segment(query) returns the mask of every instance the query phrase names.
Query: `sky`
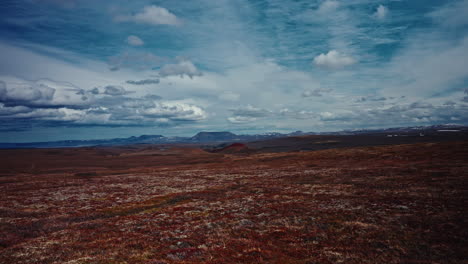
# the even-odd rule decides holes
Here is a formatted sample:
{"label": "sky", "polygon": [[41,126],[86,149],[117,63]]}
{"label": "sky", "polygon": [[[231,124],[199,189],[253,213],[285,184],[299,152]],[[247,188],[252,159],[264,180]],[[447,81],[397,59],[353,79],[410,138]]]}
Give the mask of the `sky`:
{"label": "sky", "polygon": [[137,1],[53,0],[1,0],[0,8],[0,142],[23,142],[124,137],[146,134],[189,136],[201,131],[229,131],[241,134],[302,131],[329,131],[443,124],[468,125],[468,0],[175,0]]}

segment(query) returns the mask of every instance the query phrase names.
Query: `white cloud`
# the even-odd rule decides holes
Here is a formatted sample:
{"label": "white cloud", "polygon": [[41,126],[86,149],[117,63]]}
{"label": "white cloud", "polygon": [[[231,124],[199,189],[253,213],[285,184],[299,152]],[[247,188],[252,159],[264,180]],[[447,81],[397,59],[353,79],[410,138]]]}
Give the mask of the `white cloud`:
{"label": "white cloud", "polygon": [[319,5],[318,12],[323,13],[327,13],[336,10],[340,5],[338,1],[330,0],[326,0],[320,6]]}
{"label": "white cloud", "polygon": [[[28,45],[29,50],[19,47],[0,42],[0,50],[3,60],[0,60],[0,80],[6,81],[8,86],[10,81],[4,80],[5,76],[15,76],[19,78],[11,78],[11,84],[16,83],[24,83],[28,80],[52,80],[47,85],[54,89],[56,84],[60,84],[57,90],[54,96],[54,101],[59,97],[63,97],[62,102],[68,97],[73,100],[82,98],[74,94],[81,88],[91,89],[94,87],[103,87],[109,84],[123,84],[125,81],[133,78],[144,79],[154,72],[148,71],[137,71],[126,68],[127,64],[124,59],[133,60],[132,54],[128,54],[115,62],[123,68],[118,72],[109,71],[106,63],[91,60],[81,57],[76,54],[62,50],[50,51],[50,47],[45,47],[38,45]],[[158,65],[156,56],[149,57],[141,55],[142,66],[144,61],[152,60],[151,65]],[[139,86],[134,89],[140,96],[144,95],[143,87]],[[66,60],[61,60],[54,57],[48,57],[41,54],[52,54],[56,54],[57,58],[66,58]],[[31,50],[39,50],[40,52],[34,52]]]}
{"label": "white cloud", "polygon": [[195,76],[202,76],[202,72],[198,70],[196,66],[190,61],[186,60],[184,60],[176,64],[168,64],[163,66],[159,71],[159,76],[163,77],[174,76],[180,76],[182,79],[184,75],[190,76],[188,77],[192,78]]}
{"label": "white cloud", "polygon": [[445,27],[452,28],[460,28],[468,25],[468,0],[463,0],[459,1],[455,1],[442,7],[430,13],[429,17],[433,19],[438,23]]}
{"label": "white cloud", "polygon": [[335,50],[331,50],[326,54],[321,54],[315,57],[313,61],[314,64],[320,67],[326,68],[329,69],[334,69],[334,70],[338,69],[355,64],[356,62],[357,61],[353,58],[344,54],[342,54]]}
{"label": "white cloud", "polygon": [[[157,125],[163,123],[169,127],[189,122],[194,122],[207,119],[208,115],[202,107],[199,101],[187,99],[187,102],[182,102],[178,92],[173,92],[168,84],[164,84],[164,93],[165,100],[153,94],[151,88],[141,84],[156,83],[158,79],[143,79],[154,72],[147,71],[139,72],[122,69],[119,73],[108,71],[106,64],[86,60],[74,57],[69,53],[65,53],[77,61],[82,65],[86,65],[87,69],[25,50],[21,48],[13,47],[0,42],[0,53],[6,55],[5,60],[0,60],[0,122],[17,118],[30,119],[31,124],[44,121],[65,123],[69,125],[79,124],[104,126],[109,125]],[[132,81],[135,85],[130,92],[118,84],[125,84],[130,78],[138,78],[143,81]],[[187,81],[182,88],[189,99],[194,88]],[[32,81],[10,75],[20,72],[29,77]],[[70,82],[64,82],[45,78],[54,78],[58,76]],[[156,117],[158,112],[165,112],[167,117]],[[118,85],[108,86],[110,82]],[[110,94],[120,96],[105,96]],[[126,96],[131,93],[131,97]]]}
{"label": "white cloud", "polygon": [[257,120],[258,119],[253,117],[239,116],[234,116],[232,117],[228,117],[227,120],[231,123],[236,124],[240,124],[249,123],[253,122]]}
{"label": "white cloud", "polygon": [[[82,123],[91,124],[84,120],[96,119],[97,115],[90,113],[86,110],[63,108],[61,108],[44,108],[30,109],[30,111],[23,111],[12,114],[6,118],[14,118],[31,119],[45,121],[57,121],[61,122]],[[102,113],[100,116],[101,122],[104,115]]]}
{"label": "white cloud", "polygon": [[30,81],[18,78],[6,76],[0,76],[0,101],[10,104],[16,105],[39,106],[59,106],[66,105],[71,107],[89,105],[94,98],[94,94],[90,91],[85,91],[69,83],[63,82],[59,82],[47,79],[42,79],[34,81]]}
{"label": "white cloud", "polygon": [[307,90],[302,93],[302,97],[313,97],[311,96],[318,97],[322,97],[323,95],[323,93],[329,93],[333,90],[332,89],[328,89],[320,88],[319,89],[309,90]]}
{"label": "white cloud", "polygon": [[[434,37],[439,44],[427,48],[430,39],[413,45],[408,41],[403,41],[391,58],[380,59],[378,49],[370,49],[375,37],[389,37],[385,34],[367,34],[370,28],[365,26],[373,21],[371,16],[378,4],[372,5],[371,10],[362,6],[362,0],[354,1],[316,1],[322,3],[320,14],[318,9],[310,10],[311,17],[321,19],[309,20],[313,24],[305,34],[299,27],[296,32],[288,32],[289,26],[274,39],[263,39],[263,34],[231,34],[233,29],[227,28],[225,33],[213,38],[194,39],[198,44],[196,50],[184,49],[184,54],[203,64],[206,69],[220,69],[216,72],[205,71],[202,77],[192,79],[187,78],[181,79],[176,76],[191,76],[187,72],[200,73],[193,64],[195,70],[180,70],[178,62],[160,62],[156,56],[140,56],[138,62],[132,62],[132,71],[125,69],[127,61],[132,60],[131,55],[115,63],[123,68],[120,73],[89,70],[111,80],[104,83],[96,75],[88,74],[84,77],[76,70],[64,77],[74,83],[79,78],[88,81],[80,86],[89,89],[97,86],[101,89],[100,96],[104,91],[105,84],[125,85],[126,80],[144,80],[156,72],[142,74],[136,70],[141,65],[148,69],[156,67],[165,68],[161,73],[168,75],[157,85],[126,86],[141,92],[140,98],[149,93],[156,93],[164,98],[159,100],[191,98],[184,103],[200,106],[216,115],[200,125],[222,128],[226,122],[241,123],[255,122],[256,129],[271,124],[292,128],[297,124],[315,131],[317,122],[330,123],[336,122],[337,126],[348,126],[340,121],[345,119],[346,115],[340,111],[351,110],[369,117],[381,104],[387,107],[394,102],[389,100],[375,102],[369,98],[357,105],[355,101],[358,95],[373,94],[387,98],[412,92],[415,97],[454,88],[441,80],[460,73],[463,69],[460,59],[466,58],[460,50],[457,58],[451,58],[454,66],[444,65],[450,73],[437,73],[438,69],[431,71],[422,69],[436,66],[439,53],[445,54],[455,46],[462,46],[461,41],[445,38],[447,44],[440,45],[441,36]],[[140,99],[112,105],[103,104],[112,115],[112,120],[139,120],[136,118],[171,121],[168,117],[157,117],[163,112],[171,112],[165,108]],[[301,71],[283,65],[283,59],[293,60],[297,46],[289,45],[300,35],[305,39],[318,32],[316,41],[312,41],[309,47],[298,50],[304,60],[312,61],[314,57],[324,51],[322,64],[316,64],[315,69]],[[360,65],[348,71],[319,71],[319,67],[338,69],[345,66],[329,58],[333,50],[345,57],[350,57],[354,64],[359,59]],[[270,109],[270,114],[265,117],[248,116],[248,111],[233,113],[228,109],[234,106],[233,101],[241,105],[252,105],[259,109]],[[358,125],[376,122],[386,123],[385,116],[382,109],[374,118],[353,117]],[[407,30],[406,38],[418,37],[412,29],[391,29],[369,25],[377,31],[398,33]],[[407,111],[396,114],[390,123],[406,116],[426,118],[418,107],[411,116]],[[230,44],[233,39],[239,39],[251,52],[232,50]],[[264,49],[266,42],[277,43],[282,49],[278,51],[279,55],[268,52],[268,46]],[[29,75],[31,65],[45,65],[22,58],[25,65],[24,74]],[[205,23],[216,29],[226,26],[226,22],[211,26],[213,20],[203,17]],[[19,61],[6,58],[3,69],[8,69]],[[243,29],[235,17],[228,19],[234,29]],[[378,91],[382,88],[395,89],[400,89],[391,95]],[[301,93],[305,96],[324,96],[317,100],[305,100],[300,98]],[[331,94],[324,94],[320,87],[332,87],[335,91]],[[283,8],[278,15],[298,10]],[[389,15],[396,18],[400,11],[392,9]],[[49,72],[61,71],[63,67],[48,68]],[[262,60],[262,56],[272,56],[278,60]],[[274,7],[280,9],[288,5],[281,3]],[[118,101],[116,96],[105,96],[110,100]],[[205,32],[207,27],[203,24],[198,30]],[[323,115],[321,121],[318,113],[332,113]],[[223,68],[213,67],[213,61]],[[291,110],[275,115],[286,108]],[[144,112],[153,112],[153,115],[143,115]],[[307,122],[300,122],[300,119],[312,119]],[[135,105],[130,112],[128,105]],[[368,108],[370,112],[363,112],[363,108]],[[387,77],[386,72],[395,74]],[[216,5],[225,8],[224,3]],[[173,66],[161,67],[168,63]],[[17,72],[21,72],[21,67],[17,67]],[[129,72],[141,75],[133,76]]]}
{"label": "white cloud", "polygon": [[301,110],[299,111],[295,110],[291,110],[287,108],[283,108],[285,109],[281,109],[279,112],[280,115],[288,118],[292,118],[300,120],[311,119],[313,119],[317,117],[317,115],[315,112],[311,111]]}
{"label": "white cloud", "polygon": [[6,100],[26,102],[44,102],[51,101],[55,93],[55,89],[49,87],[44,85],[41,85],[25,83],[23,84],[17,85],[14,87],[9,86],[4,97]]}
{"label": "white cloud", "polygon": [[338,111],[330,112],[323,112],[319,114],[321,120],[324,121],[341,121],[352,120],[358,118],[358,114],[355,112],[348,110],[336,110]]}
{"label": "white cloud", "polygon": [[129,35],[127,39],[127,43],[133,46],[140,46],[144,45],[144,41],[140,38],[136,36],[132,35]]}
{"label": "white cloud", "polygon": [[182,22],[172,13],[165,8],[153,5],[149,6],[145,6],[142,11],[136,14],[132,15],[118,16],[114,19],[119,22],[126,22],[130,21],[142,24],[159,25],[180,25]]}
{"label": "white cloud", "polygon": [[378,19],[382,20],[386,18],[388,16],[389,12],[388,8],[382,5],[379,5],[377,8],[375,14],[374,12],[374,17],[376,17]]}
{"label": "white cloud", "polygon": [[261,108],[255,107],[251,105],[248,105],[244,107],[239,107],[234,109],[230,109],[230,110],[233,114],[233,116],[227,118],[227,120],[231,123],[238,124],[247,123],[251,122],[256,121],[260,118],[264,118],[269,116],[273,113],[271,111]]}
{"label": "white cloud", "polygon": [[148,95],[138,98],[125,97],[131,92],[118,85],[109,85],[102,88],[102,92],[97,88],[87,90],[81,89],[71,84],[58,82],[46,79],[31,81],[6,76],[8,77],[0,77],[0,120],[28,119],[32,121],[62,122],[72,125],[98,125],[102,126],[111,125],[151,125],[164,123],[171,125],[182,122],[193,122],[206,119],[209,115],[200,107],[192,104],[171,100],[164,100],[160,97],[155,95]]}
{"label": "white cloud", "polygon": [[156,103],[153,107],[145,109],[140,112],[147,117],[160,118],[166,118],[175,121],[197,121],[206,119],[208,115],[203,109],[197,106],[188,104],[181,102],[166,102]]}
{"label": "white cloud", "polygon": [[165,57],[161,57],[149,52],[132,51],[130,52],[126,52],[116,55],[109,57],[108,61],[109,69],[112,71],[120,70],[122,68],[129,68],[139,70],[146,70],[151,69],[154,67],[158,67],[169,61],[169,59]]}
{"label": "white cloud", "polygon": [[240,96],[241,95],[231,92],[224,92],[218,96],[219,99],[225,101],[230,101],[234,102],[239,100]]}
{"label": "white cloud", "polygon": [[392,96],[397,96],[403,94],[422,97],[428,97],[441,92],[448,90],[455,85],[460,85],[468,76],[467,67],[468,69],[468,60],[466,60],[466,54],[468,54],[468,36],[456,43],[444,40],[434,40],[434,34],[423,34],[414,37],[409,43],[406,49],[394,57],[386,72],[392,74],[391,82],[387,84],[384,88],[385,95]]}
{"label": "white cloud", "polygon": [[265,109],[255,107],[251,105],[247,105],[246,107],[240,107],[235,109],[231,109],[231,111],[234,115],[235,116],[252,117],[256,118],[261,117],[265,117],[271,114],[271,112]]}

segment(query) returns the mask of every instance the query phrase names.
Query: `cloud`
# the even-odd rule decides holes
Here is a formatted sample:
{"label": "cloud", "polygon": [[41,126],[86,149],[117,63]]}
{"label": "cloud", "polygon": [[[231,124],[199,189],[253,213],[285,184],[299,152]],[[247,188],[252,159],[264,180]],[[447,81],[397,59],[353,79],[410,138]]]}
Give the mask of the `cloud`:
{"label": "cloud", "polygon": [[[103,120],[102,124],[151,124],[162,122],[178,124],[169,116],[161,117],[161,112],[169,112],[166,102],[176,102],[196,106],[216,116],[189,128],[194,130],[204,126],[221,129],[229,122],[236,123],[254,122],[252,126],[259,131],[268,125],[315,130],[322,124],[324,130],[354,126],[408,122],[412,120],[450,120],[449,111],[461,113],[464,95],[460,94],[460,88],[467,86],[463,81],[466,76],[466,46],[463,41],[466,31],[461,31],[465,21],[459,0],[443,5],[431,1],[423,8],[409,9],[389,1],[374,2],[367,0],[341,1],[289,1],[267,0],[265,5],[241,5],[235,10],[230,7],[229,1],[215,1],[188,2],[183,5],[169,4],[165,7],[187,21],[183,28],[160,26],[156,28],[146,21],[135,21],[137,15],[147,13],[141,6],[132,13],[119,12],[127,16],[125,24],[95,24],[106,17],[91,17],[83,26],[91,26],[89,31],[61,37],[61,25],[51,20],[48,29],[24,30],[22,39],[14,38],[17,34],[5,27],[5,35],[14,37],[0,43],[1,54],[5,56],[1,68],[2,73],[37,80],[44,77],[72,82],[80,87],[46,85],[55,90],[52,100],[18,101],[3,102],[5,113],[51,108],[47,111],[35,111],[36,118],[46,114],[78,117],[70,123],[85,122],[84,114],[95,116],[94,121]],[[77,56],[37,48],[26,44],[23,40],[38,41],[32,33],[38,30],[50,40],[51,45],[75,52]],[[452,92],[457,94],[440,102],[429,101],[433,108],[423,108],[412,103]],[[107,84],[120,85],[136,93],[109,96],[104,92]],[[130,35],[140,36],[146,43],[144,48],[131,48],[124,40]],[[28,54],[18,55],[1,47],[7,41],[26,48]],[[379,3],[386,7],[392,23],[377,23]],[[161,56],[173,56],[182,55],[191,58],[190,67],[181,67],[181,61],[167,59]],[[440,108],[448,118],[440,117],[436,110],[449,99],[457,103],[452,110],[446,106]],[[0,97],[6,98],[13,83],[5,81],[4,90],[0,84]],[[121,72],[111,72],[99,61],[113,54],[117,55],[110,59],[110,68]],[[83,9],[90,10],[85,15],[94,16],[97,7],[85,2]],[[229,110],[236,105],[248,105],[256,109],[240,109],[236,112]],[[344,71],[323,71],[319,68],[338,69],[360,62]],[[177,106],[172,117],[189,115]],[[102,35],[99,42],[87,46],[86,41]],[[157,76],[160,69],[162,78],[155,92]],[[199,15],[184,13],[199,9],[204,11]],[[408,95],[406,100],[389,100],[402,95]],[[39,52],[49,59],[34,59]],[[70,15],[57,14],[57,22]],[[261,22],[251,20],[257,14],[263,18]],[[144,96],[149,92],[159,94],[151,98]],[[65,110],[51,111],[60,108],[74,109],[65,114]],[[424,14],[425,10],[437,10],[430,15]],[[28,0],[23,11],[28,12],[30,5]],[[194,80],[177,76],[197,76]],[[332,94],[320,87],[333,88]],[[133,7],[121,5],[122,10]],[[127,34],[120,34],[123,26]],[[28,22],[30,27],[40,25]],[[357,113],[353,118],[348,111]],[[171,133],[178,134],[179,130],[174,129]],[[4,14],[11,19],[14,15]]]}
{"label": "cloud", "polygon": [[219,95],[218,98],[221,100],[225,101],[229,101],[234,102],[239,100],[240,96],[241,95],[228,91],[230,92],[225,92]]}
{"label": "cloud", "polygon": [[157,25],[178,25],[182,24],[181,20],[176,16],[165,8],[154,5],[149,6],[145,6],[142,11],[133,15],[116,16],[115,19],[118,22],[133,22],[142,24]]}
{"label": "cloud", "polygon": [[31,81],[18,78],[7,77],[3,77],[3,81],[0,81],[0,101],[7,105],[20,105],[40,107],[57,107],[61,106],[78,107],[82,107],[90,104],[94,97],[94,96],[91,92],[80,89],[70,83],[53,81],[48,79],[40,79],[35,81]]}
{"label": "cloud", "polygon": [[155,84],[159,84],[160,82],[160,80],[158,79],[146,79],[142,80],[135,81],[131,80],[127,80],[126,83],[134,85],[144,85]]}
{"label": "cloud", "polygon": [[415,102],[414,102],[408,105],[408,109],[418,109],[431,108],[435,107],[430,103],[426,102],[417,101]]}
{"label": "cloud", "polygon": [[302,93],[302,97],[306,98],[307,97],[313,97],[311,96],[318,97],[322,97],[323,95],[323,93],[329,93],[334,90],[333,89],[329,89],[319,88],[320,89],[308,90],[307,90]]}
{"label": "cloud", "polygon": [[138,37],[133,35],[129,35],[127,39],[127,43],[133,46],[142,46],[144,45],[144,41]]}
{"label": "cloud", "polygon": [[104,94],[114,96],[121,96],[129,93],[130,92],[126,91],[124,87],[120,86],[109,85],[103,88],[105,89]]}
{"label": "cloud", "polygon": [[153,100],[158,100],[162,99],[162,97],[157,95],[151,94],[147,94],[149,95],[145,95],[144,98],[147,99],[151,100],[155,101]]}
{"label": "cloud", "polygon": [[180,76],[182,79],[184,75],[190,76],[188,77],[192,78],[195,76],[201,76],[203,75],[192,62],[187,60],[183,60],[176,64],[168,64],[163,66],[159,71],[159,76],[161,77],[176,76]]}
{"label": "cloud", "polygon": [[337,110],[339,111],[329,112],[321,112],[319,115],[320,119],[323,121],[344,121],[353,120],[357,118],[357,113],[349,110]]}
{"label": "cloud", "polygon": [[148,117],[159,118],[166,118],[170,120],[177,121],[198,121],[203,120],[207,118],[207,113],[201,108],[197,106],[179,102],[162,102],[158,103],[155,103],[153,107],[148,108],[141,111],[142,114]]}
{"label": "cloud", "polygon": [[396,95],[403,94],[423,97],[435,95],[448,90],[455,85],[462,85],[464,80],[468,77],[468,72],[464,69],[468,69],[468,62],[465,58],[468,53],[468,36],[458,41],[440,40],[434,40],[436,33],[427,33],[416,36],[408,42],[408,46],[393,58],[386,72],[392,77],[383,90],[387,95]]}
{"label": "cloud", "polygon": [[17,106],[9,107],[2,103],[0,103],[0,119],[2,115],[3,116],[11,116],[16,114],[23,113],[31,112],[32,110],[31,108],[23,106]]}
{"label": "cloud", "polygon": [[394,55],[386,66],[382,69],[380,78],[385,78],[382,87],[381,93],[386,96],[397,96],[403,94],[417,98],[439,97],[452,93],[465,85],[468,77],[468,72],[464,69],[468,68],[468,62],[465,58],[468,51],[468,37],[466,29],[468,19],[465,14],[468,9],[468,0],[462,0],[440,5],[424,17],[431,19],[431,27],[418,28],[408,31],[406,39],[401,42],[401,46]]}
{"label": "cloud", "polygon": [[279,113],[280,115],[287,118],[292,118],[302,120],[309,119],[313,119],[317,117],[317,115],[316,113],[312,111],[300,110],[299,111],[295,110],[291,110],[287,108],[284,108],[279,111]]}
{"label": "cloud", "polygon": [[381,127],[417,125],[442,124],[454,122],[467,123],[468,106],[463,104],[458,104],[454,102],[433,102],[417,100],[401,103],[397,102],[392,104],[386,105],[379,104],[379,106],[369,107],[364,108],[360,107],[356,107],[345,109],[339,109],[321,112],[319,115],[320,120],[329,126],[336,125],[358,127],[370,127],[374,126]]}
{"label": "cloud", "polygon": [[356,103],[373,102],[378,102],[385,101],[390,98],[383,97],[369,96],[364,96],[355,100]]}
{"label": "cloud", "polygon": [[452,28],[450,29],[462,28],[468,25],[468,16],[466,15],[468,12],[468,0],[463,0],[459,1],[454,1],[428,14],[428,16],[441,25],[445,28]]}
{"label": "cloud", "polygon": [[467,88],[465,89],[464,90],[464,94],[467,95],[463,97],[462,100],[464,102],[468,102],[468,88]]}
{"label": "cloud", "polygon": [[385,19],[388,16],[389,12],[388,8],[382,5],[379,5],[376,10],[376,11],[373,16],[378,19],[381,20]]}
{"label": "cloud", "polygon": [[[57,108],[48,108],[26,109],[23,107],[13,107],[19,110],[19,111],[12,112],[10,107],[10,112],[8,116],[0,116],[0,118],[5,120],[12,119],[17,120],[17,119],[33,121],[45,121],[65,123],[74,124],[89,124],[94,123],[98,124],[98,120],[102,123],[109,118],[110,115],[106,114],[95,114],[91,113],[87,110],[77,109],[63,108],[65,107]],[[2,108],[0,105],[0,112],[2,112]]]}
{"label": "cloud", "polygon": [[249,105],[246,106],[233,109],[230,109],[231,113],[232,111],[233,116],[227,118],[227,120],[231,123],[238,124],[251,122],[255,121],[259,118],[263,118],[271,115],[273,113],[272,112],[265,109],[259,108]]}
{"label": "cloud", "polygon": [[26,83],[18,84],[15,86],[10,85],[7,87],[3,81],[0,87],[0,99],[4,102],[26,102],[30,103],[37,102],[47,102],[52,100],[55,92],[55,89],[42,84],[32,83]]}
{"label": "cloud", "polygon": [[234,109],[229,110],[236,116],[251,117],[259,118],[257,117],[265,117],[270,115],[272,113],[271,112],[265,109],[259,108],[249,105],[245,106],[247,107],[241,107]]}
{"label": "cloud", "polygon": [[93,104],[86,107],[74,109],[67,107],[49,107],[45,108],[41,107],[17,105],[19,106],[9,106],[0,102],[0,120],[4,122],[9,122],[16,120],[27,120],[31,124],[35,124],[38,122],[54,122],[58,125],[62,125],[73,126],[77,125],[108,126],[144,126],[162,124],[167,126],[174,125],[181,122],[194,122],[205,120],[208,116],[205,110],[198,106],[191,104],[178,101],[162,100],[162,98],[156,95],[147,95],[143,97],[133,98],[122,96],[127,92],[120,89],[119,87],[112,86],[105,88],[107,93],[103,94],[121,95],[119,96],[102,97],[95,100]]}
{"label": "cloud", "polygon": [[91,94],[96,95],[100,93],[99,88],[96,87],[90,90],[89,91]]}
{"label": "cloud", "polygon": [[93,109],[93,113],[105,113],[110,114],[110,121],[138,125],[145,125],[163,122],[168,125],[180,122],[194,122],[204,120],[209,116],[200,106],[179,101],[163,100],[160,96],[154,95],[146,95],[143,97],[135,98],[131,98],[123,96],[102,98],[99,102],[99,106]]}
{"label": "cloud", "polygon": [[[150,72],[141,73],[124,70],[118,73],[108,72],[105,64],[84,60],[78,60],[79,65],[87,65],[86,69],[29,52],[19,52],[20,48],[4,49],[5,45],[0,44],[0,48],[7,56],[22,58],[17,60],[12,64],[0,63],[0,122],[3,128],[8,128],[8,131],[23,128],[27,130],[36,129],[47,129],[51,127],[59,127],[59,129],[67,129],[76,126],[99,126],[103,127],[122,126],[155,126],[163,125],[167,128],[200,121],[207,119],[209,115],[201,108],[204,104],[190,98],[191,94],[187,92],[185,97],[188,102],[183,102],[181,97],[177,96],[178,101],[163,99],[160,95],[148,94],[144,87],[135,87],[135,92],[131,91],[133,97],[126,97],[130,92],[124,88],[117,85],[106,85],[111,82],[120,83],[125,83],[131,76],[143,79],[134,83],[149,83],[154,81],[145,81],[142,77],[147,76]],[[28,80],[10,76],[13,74],[7,71],[13,68],[19,69],[15,72],[24,72],[28,75],[52,77],[56,75],[71,82],[64,82],[40,77],[36,80]],[[156,117],[155,113],[158,108],[160,113],[166,111],[166,117]],[[163,91],[168,98],[175,98],[174,93]],[[75,84],[80,83],[81,87]]]}
{"label": "cloud", "polygon": [[236,124],[240,124],[249,123],[253,122],[257,120],[258,119],[253,117],[239,116],[234,116],[232,117],[228,117],[227,120],[231,123]]}
{"label": "cloud", "polygon": [[313,63],[317,66],[324,68],[336,70],[344,67],[352,65],[356,63],[356,60],[349,56],[342,54],[335,50],[331,50],[326,54],[321,54],[315,57],[313,61]]}
{"label": "cloud", "polygon": [[169,61],[169,59],[165,57],[161,57],[149,52],[133,51],[125,52],[108,58],[108,63],[110,71],[116,71],[122,68],[128,68],[138,70],[146,70],[151,69],[155,67],[159,67],[163,65]]}
{"label": "cloud", "polygon": [[326,0],[319,6],[318,11],[318,12],[323,13],[327,13],[336,10],[340,5],[341,4],[337,1],[331,0]]}
{"label": "cloud", "polygon": [[6,86],[5,82],[1,81],[0,82],[0,97],[4,96],[7,92],[6,87]]}

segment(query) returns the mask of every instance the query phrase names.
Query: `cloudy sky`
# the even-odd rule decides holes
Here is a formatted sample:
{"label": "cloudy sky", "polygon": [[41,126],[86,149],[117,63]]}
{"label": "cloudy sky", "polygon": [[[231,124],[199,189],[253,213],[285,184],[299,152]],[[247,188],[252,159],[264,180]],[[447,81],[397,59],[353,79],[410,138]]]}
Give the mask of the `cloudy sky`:
{"label": "cloudy sky", "polygon": [[230,131],[238,133],[289,132],[297,130],[316,131],[440,124],[468,124],[468,6],[468,0],[163,0],[156,1],[34,0],[1,0],[0,8],[0,142],[15,142],[122,137],[145,134],[190,135],[200,131]]}

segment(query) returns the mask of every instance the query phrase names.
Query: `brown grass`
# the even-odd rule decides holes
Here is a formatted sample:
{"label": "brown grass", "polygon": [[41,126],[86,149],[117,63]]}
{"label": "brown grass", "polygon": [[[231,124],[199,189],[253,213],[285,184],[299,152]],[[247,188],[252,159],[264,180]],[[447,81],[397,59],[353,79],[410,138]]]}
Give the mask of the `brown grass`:
{"label": "brown grass", "polygon": [[153,149],[97,148],[45,150],[1,150],[0,156],[5,162],[0,169],[0,263],[262,263],[467,263],[468,257],[466,248],[468,233],[466,220],[468,191],[468,142],[450,142],[324,150],[322,151],[233,155],[205,153],[199,150],[181,148],[159,153]]}

